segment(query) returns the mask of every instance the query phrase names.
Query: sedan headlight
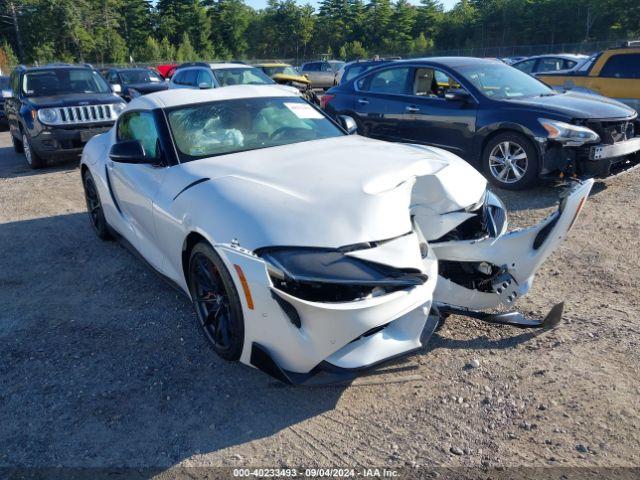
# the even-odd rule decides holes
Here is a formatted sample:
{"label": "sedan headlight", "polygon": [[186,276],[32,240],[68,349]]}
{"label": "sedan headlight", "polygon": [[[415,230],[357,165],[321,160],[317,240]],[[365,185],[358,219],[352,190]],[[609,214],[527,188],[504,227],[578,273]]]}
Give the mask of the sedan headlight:
{"label": "sedan headlight", "polygon": [[[275,287],[299,298],[313,301],[340,302],[357,300],[423,284],[428,277],[417,269],[399,269],[347,256],[340,250],[294,247],[292,248],[270,248],[257,252],[266,263],[272,281]],[[363,249],[372,247],[368,244],[362,246]]]}
{"label": "sedan headlight", "polygon": [[52,108],[44,108],[37,111],[37,116],[40,122],[47,124],[54,124],[58,121],[59,117],[57,110]]}
{"label": "sedan headlight", "polygon": [[598,134],[592,130],[588,128],[559,121],[541,118],[542,119],[537,119],[548,133],[548,138],[555,140],[568,146],[581,146],[586,143],[599,142],[600,138]]}
{"label": "sedan headlight", "polygon": [[117,116],[126,108],[126,103],[117,103],[112,106],[114,114]]}

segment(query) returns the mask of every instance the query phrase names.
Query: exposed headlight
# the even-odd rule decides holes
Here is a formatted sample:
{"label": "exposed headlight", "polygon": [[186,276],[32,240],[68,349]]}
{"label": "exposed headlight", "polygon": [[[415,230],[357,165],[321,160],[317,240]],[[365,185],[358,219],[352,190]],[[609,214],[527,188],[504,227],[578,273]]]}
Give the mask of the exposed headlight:
{"label": "exposed headlight", "polygon": [[393,268],[351,257],[338,250],[295,247],[293,248],[275,248],[265,249],[257,253],[265,261],[274,286],[294,296],[312,301],[335,302],[351,301],[423,284],[427,280],[427,276],[418,270]]}
{"label": "exposed headlight", "polygon": [[585,127],[574,125],[559,121],[542,118],[538,120],[548,133],[548,138],[555,140],[568,146],[581,146],[587,143],[600,141],[599,135],[591,129]]}
{"label": "exposed headlight", "polygon": [[57,122],[59,117],[56,109],[49,108],[45,108],[37,111],[37,115],[40,122],[47,124],[53,124]]}
{"label": "exposed headlight", "polygon": [[117,116],[126,108],[126,104],[124,103],[115,103],[117,104],[113,104],[112,109],[116,116]]}

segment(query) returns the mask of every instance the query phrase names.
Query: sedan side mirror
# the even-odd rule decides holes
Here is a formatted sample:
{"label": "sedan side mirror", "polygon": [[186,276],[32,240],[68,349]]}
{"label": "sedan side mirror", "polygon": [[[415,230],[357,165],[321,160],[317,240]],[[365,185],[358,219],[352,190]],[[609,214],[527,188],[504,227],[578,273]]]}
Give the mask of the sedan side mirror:
{"label": "sedan side mirror", "polygon": [[208,83],[204,82],[203,82],[198,85],[199,89],[208,89],[212,88],[212,85]]}
{"label": "sedan side mirror", "polygon": [[358,130],[357,124],[353,118],[349,116],[345,115],[339,115],[338,118],[340,125],[346,130],[349,135],[356,134]]}
{"label": "sedan side mirror", "polygon": [[445,94],[445,99],[451,101],[455,101],[464,102],[468,101],[471,97],[467,91],[463,89],[449,89]]}
{"label": "sedan side mirror", "polygon": [[121,94],[122,92],[122,88],[120,84],[112,84],[112,91],[117,94]]}
{"label": "sedan side mirror", "polygon": [[145,156],[145,151],[143,146],[139,140],[129,140],[114,144],[111,148],[109,155],[112,161],[121,163],[138,164],[153,164],[157,162],[157,159]]}

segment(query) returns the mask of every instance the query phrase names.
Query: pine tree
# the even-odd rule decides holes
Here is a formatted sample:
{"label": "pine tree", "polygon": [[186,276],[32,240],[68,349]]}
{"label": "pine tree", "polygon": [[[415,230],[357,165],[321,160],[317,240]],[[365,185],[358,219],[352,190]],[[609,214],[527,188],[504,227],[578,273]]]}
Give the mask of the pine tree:
{"label": "pine tree", "polygon": [[160,49],[159,60],[167,62],[176,60],[176,51],[175,47],[171,44],[165,35],[160,43]]}
{"label": "pine tree", "polygon": [[182,40],[177,50],[176,55],[176,60],[180,62],[194,61],[198,59],[198,55],[191,42],[188,33],[184,31],[182,38]]}
{"label": "pine tree", "polygon": [[4,72],[5,75],[14,67],[18,65],[19,61],[12,48],[10,44],[5,40],[0,45],[0,71]]}

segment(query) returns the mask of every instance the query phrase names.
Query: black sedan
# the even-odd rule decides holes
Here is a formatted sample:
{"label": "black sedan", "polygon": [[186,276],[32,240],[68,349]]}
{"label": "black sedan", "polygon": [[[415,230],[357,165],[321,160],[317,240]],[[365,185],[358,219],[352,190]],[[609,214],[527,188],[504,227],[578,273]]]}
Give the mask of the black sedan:
{"label": "black sedan", "polygon": [[425,144],[444,148],[462,157],[484,172],[490,181],[499,187],[516,190],[531,187],[542,177],[559,178],[566,176],[607,176],[614,166],[637,161],[640,148],[640,127],[634,110],[616,101],[599,96],[574,93],[558,93],[536,79],[499,61],[459,57],[445,57],[397,61],[374,69],[329,90],[322,103],[331,116],[348,115],[356,119],[360,134],[387,140]]}
{"label": "black sedan", "polygon": [[105,77],[112,87],[115,93],[118,93],[124,100],[129,101],[137,96],[168,89],[168,85],[159,73],[147,68],[112,68],[107,71]]}

